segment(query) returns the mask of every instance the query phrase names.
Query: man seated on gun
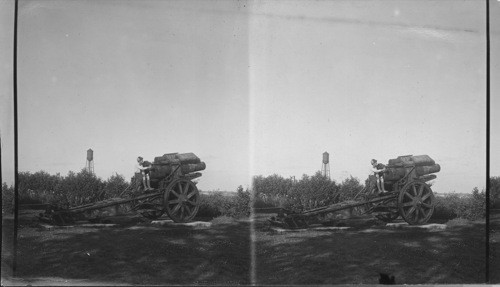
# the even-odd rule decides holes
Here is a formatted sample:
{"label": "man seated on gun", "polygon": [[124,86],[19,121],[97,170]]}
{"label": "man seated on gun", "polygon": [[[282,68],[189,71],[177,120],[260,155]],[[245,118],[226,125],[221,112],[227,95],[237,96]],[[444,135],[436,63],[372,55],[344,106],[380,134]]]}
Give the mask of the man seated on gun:
{"label": "man seated on gun", "polygon": [[383,165],[384,164],[377,164],[377,160],[376,159],[372,159],[371,161],[372,167],[371,169],[375,176],[376,176],[377,182],[377,186],[379,193],[379,195],[383,195],[384,194],[389,192],[385,190],[384,183],[384,173],[386,169],[385,168]]}
{"label": "man seated on gun", "polygon": [[142,180],[144,187],[145,190],[151,190],[154,188],[151,188],[150,183],[150,178],[149,174],[150,172],[151,166],[145,166],[144,163],[145,163],[142,157],[139,156],[137,159],[137,163],[135,167],[136,169],[136,173],[141,173],[142,177]]}

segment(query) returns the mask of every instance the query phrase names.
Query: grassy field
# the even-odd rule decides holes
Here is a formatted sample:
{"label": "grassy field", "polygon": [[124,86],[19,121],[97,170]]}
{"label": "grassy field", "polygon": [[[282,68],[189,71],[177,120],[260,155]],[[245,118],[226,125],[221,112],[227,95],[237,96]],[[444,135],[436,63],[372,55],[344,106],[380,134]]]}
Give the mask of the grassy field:
{"label": "grassy field", "polygon": [[490,277],[490,283],[496,283],[496,284],[500,283],[500,272],[497,271],[500,265],[500,209],[490,209],[490,267],[489,271]]}
{"label": "grassy field", "polygon": [[359,228],[346,231],[314,231],[277,233],[270,230],[264,222],[266,215],[260,215],[256,221],[257,284],[378,284],[379,273],[387,273],[395,276],[397,284],[442,284],[449,283],[456,284],[479,283],[485,282],[485,235],[484,224],[478,223],[450,227],[445,230],[433,231],[417,229],[392,229],[384,227]]}
{"label": "grassy field", "polygon": [[170,285],[174,284],[191,285],[229,285],[250,284],[250,222],[234,221],[230,223],[213,225],[209,227],[169,226],[157,226],[142,222],[142,218],[134,217],[121,218],[119,226],[106,228],[84,227],[59,228],[52,230],[40,229],[35,222],[22,221],[19,229],[16,278],[22,278],[24,283],[34,284],[42,282],[57,283],[63,278],[67,281],[80,284],[111,284]]}
{"label": "grassy field", "polygon": [[[250,222],[229,220],[224,224],[215,224],[210,227],[160,226],[153,225],[137,216],[125,216],[112,218],[118,226],[101,228],[77,226],[69,228],[44,229],[27,213],[20,216],[17,259],[18,267],[13,281],[4,281],[12,276],[9,272],[12,254],[10,248],[2,248],[2,284],[11,283],[39,285],[116,285],[129,284],[152,285],[247,285],[251,283]],[[395,276],[397,284],[465,284],[485,282],[485,225],[477,222],[450,226],[445,230],[391,229],[380,225],[357,227],[342,231],[326,230],[313,230],[278,233],[269,228],[266,222],[269,215],[259,214],[255,220],[256,283],[261,285],[322,284],[378,284],[379,273],[387,273]],[[3,247],[12,244],[12,219],[4,217],[3,236]],[[498,252],[500,216],[496,215],[496,225],[492,224],[492,251]],[[492,282],[498,283],[500,278],[491,270]],[[492,256],[492,266],[498,266],[499,256]]]}

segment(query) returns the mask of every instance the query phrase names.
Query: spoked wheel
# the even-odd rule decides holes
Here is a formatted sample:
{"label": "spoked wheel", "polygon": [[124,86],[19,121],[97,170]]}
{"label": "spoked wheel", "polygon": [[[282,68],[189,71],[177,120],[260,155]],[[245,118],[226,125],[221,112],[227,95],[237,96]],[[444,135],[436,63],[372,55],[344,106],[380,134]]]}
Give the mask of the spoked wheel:
{"label": "spoked wheel", "polygon": [[162,216],[164,212],[165,212],[163,203],[163,199],[161,195],[150,198],[149,198],[137,201],[134,201],[134,205],[135,205],[133,209],[138,211],[140,214],[146,218],[151,219],[156,219]]}
{"label": "spoked wheel", "polygon": [[197,187],[192,181],[185,179],[177,179],[169,185],[164,193],[164,200],[163,200],[165,209],[170,218],[175,222],[181,223],[191,221],[196,215],[199,208],[199,193]]}
{"label": "spoked wheel", "polygon": [[401,215],[405,221],[411,225],[425,224],[429,220],[433,213],[434,209],[434,201],[435,201],[433,193],[429,185],[424,182],[418,181],[414,181],[407,184],[400,192],[398,200],[398,208]]}

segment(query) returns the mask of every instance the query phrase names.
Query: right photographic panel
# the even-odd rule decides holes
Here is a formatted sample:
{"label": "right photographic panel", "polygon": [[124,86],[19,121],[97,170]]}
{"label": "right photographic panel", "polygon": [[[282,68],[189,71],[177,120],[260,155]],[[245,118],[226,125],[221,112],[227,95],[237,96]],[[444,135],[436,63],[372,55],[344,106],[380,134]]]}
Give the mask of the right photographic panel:
{"label": "right photographic panel", "polygon": [[500,264],[500,149],[497,148],[500,146],[500,71],[500,1],[489,0],[489,68],[489,100],[490,98],[489,107],[490,114],[489,127],[489,149],[490,153],[489,174],[489,247],[488,251],[489,255],[489,283],[500,284],[500,272],[498,272]]}
{"label": "right photographic panel", "polygon": [[[488,56],[492,55],[491,75],[500,75],[497,54],[488,54],[487,1],[264,1],[251,3],[249,20],[250,170],[253,175],[253,236],[252,282],[261,285],[356,284],[469,284],[499,281],[491,269],[498,261],[498,243],[499,215],[491,214],[491,225],[487,225],[486,190],[489,181],[491,203],[499,204],[500,169],[490,167],[491,178],[487,177],[487,140],[500,142],[494,120],[498,99],[491,98],[490,107],[488,101]],[[491,46],[499,48],[499,30],[491,24]],[[499,15],[499,1],[490,1],[490,12]],[[498,81],[492,80],[491,95],[500,89]],[[488,132],[488,106],[491,111],[491,137]],[[500,154],[491,151],[491,163]]]}

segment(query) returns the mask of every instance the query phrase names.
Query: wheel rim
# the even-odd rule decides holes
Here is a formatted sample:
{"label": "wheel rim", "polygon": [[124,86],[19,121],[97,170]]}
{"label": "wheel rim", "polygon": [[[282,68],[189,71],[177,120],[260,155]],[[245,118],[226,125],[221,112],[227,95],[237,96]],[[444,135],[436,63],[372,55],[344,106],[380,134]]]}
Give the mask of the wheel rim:
{"label": "wheel rim", "polygon": [[434,196],[430,187],[425,182],[413,181],[415,182],[408,183],[402,190],[399,195],[398,202],[398,207],[401,215],[407,223],[414,225],[426,223],[432,215],[434,210]]}
{"label": "wheel rim", "polygon": [[164,198],[163,202],[168,215],[174,222],[178,222],[180,223],[189,221],[196,216],[196,214],[199,208],[199,193],[197,188],[195,184],[189,180],[183,179],[175,181],[168,187],[164,194]]}

